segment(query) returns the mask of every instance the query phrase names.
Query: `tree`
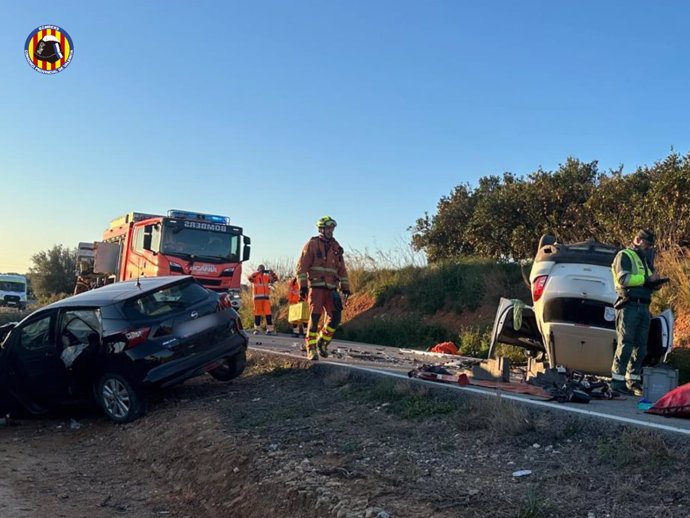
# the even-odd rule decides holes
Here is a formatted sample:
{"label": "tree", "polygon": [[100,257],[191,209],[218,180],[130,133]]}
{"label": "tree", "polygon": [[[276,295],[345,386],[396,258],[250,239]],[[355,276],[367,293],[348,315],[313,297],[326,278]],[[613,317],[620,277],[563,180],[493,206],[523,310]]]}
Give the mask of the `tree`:
{"label": "tree", "polygon": [[76,250],[66,248],[61,245],[55,245],[51,249],[34,254],[31,258],[33,264],[29,269],[29,274],[34,292],[38,298],[46,298],[61,294],[69,294],[73,292],[76,280]]}

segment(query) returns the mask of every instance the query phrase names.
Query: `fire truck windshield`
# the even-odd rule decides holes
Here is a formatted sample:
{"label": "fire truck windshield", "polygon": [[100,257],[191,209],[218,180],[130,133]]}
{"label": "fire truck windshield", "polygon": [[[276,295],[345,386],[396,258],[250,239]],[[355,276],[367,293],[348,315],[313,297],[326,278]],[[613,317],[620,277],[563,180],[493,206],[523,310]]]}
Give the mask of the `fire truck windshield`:
{"label": "fire truck windshield", "polygon": [[186,258],[216,262],[239,262],[241,242],[241,235],[230,231],[224,225],[211,225],[206,228],[196,228],[192,226],[185,226],[182,220],[164,222],[161,239],[161,253]]}

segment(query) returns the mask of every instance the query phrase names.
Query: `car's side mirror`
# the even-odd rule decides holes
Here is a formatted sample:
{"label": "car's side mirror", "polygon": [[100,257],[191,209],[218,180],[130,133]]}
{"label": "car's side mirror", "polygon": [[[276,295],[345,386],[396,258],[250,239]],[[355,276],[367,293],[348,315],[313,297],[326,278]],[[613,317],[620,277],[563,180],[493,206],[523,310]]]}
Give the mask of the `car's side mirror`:
{"label": "car's side mirror", "polygon": [[250,256],[250,246],[246,245],[245,244],[243,248],[243,252],[242,261],[244,262],[249,260]]}

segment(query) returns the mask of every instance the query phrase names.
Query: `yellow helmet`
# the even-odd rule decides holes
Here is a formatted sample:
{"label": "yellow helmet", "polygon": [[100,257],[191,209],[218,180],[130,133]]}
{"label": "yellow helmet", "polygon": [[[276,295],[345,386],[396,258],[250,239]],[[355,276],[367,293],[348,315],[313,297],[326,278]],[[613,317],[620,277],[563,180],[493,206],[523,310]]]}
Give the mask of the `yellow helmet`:
{"label": "yellow helmet", "polygon": [[318,229],[329,227],[335,228],[337,226],[337,222],[332,218],[329,216],[324,216],[317,221],[316,225]]}

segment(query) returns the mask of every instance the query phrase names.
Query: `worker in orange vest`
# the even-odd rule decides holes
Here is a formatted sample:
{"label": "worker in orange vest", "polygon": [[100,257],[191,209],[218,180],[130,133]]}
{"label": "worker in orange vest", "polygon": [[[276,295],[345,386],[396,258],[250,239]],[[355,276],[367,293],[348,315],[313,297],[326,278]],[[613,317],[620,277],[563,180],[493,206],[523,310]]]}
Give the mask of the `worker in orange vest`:
{"label": "worker in orange vest", "polygon": [[[300,288],[299,283],[297,277],[293,277],[289,284],[288,291],[288,304],[291,305],[296,304],[300,302]],[[309,321],[299,321],[297,322],[292,322],[292,336],[294,337],[305,336],[305,326]]]}
{"label": "worker in orange vest", "polygon": [[[345,264],[343,247],[332,237],[337,222],[329,216],[324,216],[317,221],[318,236],[312,237],[304,246],[297,267],[297,277],[300,284],[300,296],[303,301],[308,297],[310,314],[309,327],[306,339],[307,359],[318,360],[318,356],[328,357],[327,348],[341,319],[343,303],[350,295],[350,287]],[[318,327],[322,311],[327,315],[320,333]],[[338,293],[338,287],[342,295]]]}
{"label": "worker in orange vest", "polygon": [[266,269],[264,265],[260,264],[255,272],[250,275],[248,279],[252,286],[254,305],[254,317],[255,327],[253,333],[258,334],[261,330],[261,323],[262,317],[265,317],[266,323],[266,334],[274,334],[274,329],[272,319],[272,314],[270,302],[270,297],[271,285],[278,280],[277,276],[271,271]]}

